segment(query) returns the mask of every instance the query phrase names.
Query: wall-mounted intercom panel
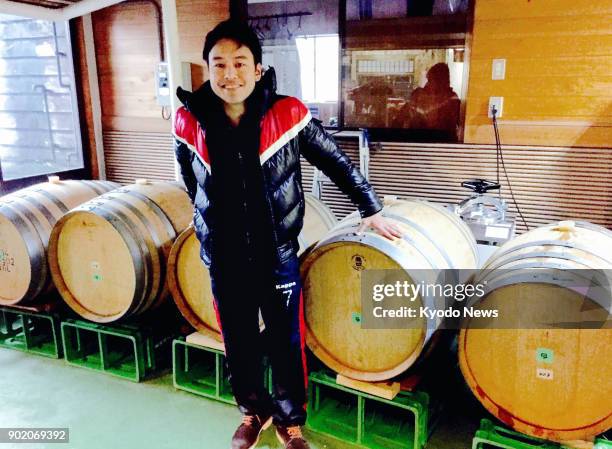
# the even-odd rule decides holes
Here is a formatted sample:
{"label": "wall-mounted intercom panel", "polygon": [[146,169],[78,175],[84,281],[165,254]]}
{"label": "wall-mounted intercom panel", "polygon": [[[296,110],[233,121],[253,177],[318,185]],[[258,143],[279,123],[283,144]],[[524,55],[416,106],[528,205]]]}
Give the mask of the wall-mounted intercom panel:
{"label": "wall-mounted intercom panel", "polygon": [[156,87],[156,98],[158,106],[170,106],[170,95],[169,72],[169,67],[167,62],[160,62],[157,67],[155,79]]}
{"label": "wall-mounted intercom panel", "polygon": [[[169,66],[167,62],[160,62],[157,66],[155,79],[156,89],[155,93],[158,106],[170,106],[170,98],[171,94],[169,78]],[[179,85],[186,90],[192,90],[191,63],[187,62],[182,62],[182,72],[183,76]]]}

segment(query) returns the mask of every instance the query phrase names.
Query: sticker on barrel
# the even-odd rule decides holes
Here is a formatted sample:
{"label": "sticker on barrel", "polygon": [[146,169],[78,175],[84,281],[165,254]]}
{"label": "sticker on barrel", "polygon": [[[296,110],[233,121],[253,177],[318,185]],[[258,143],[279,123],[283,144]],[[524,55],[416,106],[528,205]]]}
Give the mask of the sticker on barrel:
{"label": "sticker on barrel", "polygon": [[365,270],[366,266],[365,265],[365,261],[366,261],[364,256],[358,254],[354,254],[351,259],[352,267],[354,270],[359,271]]}
{"label": "sticker on barrel", "polygon": [[99,282],[103,280],[103,276],[102,275],[99,271],[100,271],[100,266],[99,262],[96,261],[92,261],[90,265],[91,267],[92,273],[92,277],[94,282]]}
{"label": "sticker on barrel", "polygon": [[14,258],[8,251],[4,249],[0,249],[0,271],[2,271],[10,273],[12,272],[15,265],[15,260]]}
{"label": "sticker on barrel", "polygon": [[536,373],[536,377],[540,379],[547,380],[553,380],[554,375],[552,370],[548,369],[541,368],[537,368]]}
{"label": "sticker on barrel", "polygon": [[546,348],[538,348],[536,351],[536,361],[542,363],[548,364],[552,364],[554,359],[554,354],[553,350]]}

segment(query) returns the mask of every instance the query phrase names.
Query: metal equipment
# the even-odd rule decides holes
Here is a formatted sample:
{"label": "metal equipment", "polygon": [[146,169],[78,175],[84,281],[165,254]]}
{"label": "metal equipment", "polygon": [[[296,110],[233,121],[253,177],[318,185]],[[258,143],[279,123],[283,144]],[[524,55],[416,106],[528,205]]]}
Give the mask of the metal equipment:
{"label": "metal equipment", "polygon": [[463,219],[471,230],[478,244],[480,258],[482,263],[495,251],[496,247],[501,245],[515,236],[515,221],[506,217],[507,205],[503,198],[485,194],[490,190],[499,190],[501,184],[483,179],[468,180],[461,183],[462,187],[468,188],[474,192],[471,196],[454,207],[455,213]]}

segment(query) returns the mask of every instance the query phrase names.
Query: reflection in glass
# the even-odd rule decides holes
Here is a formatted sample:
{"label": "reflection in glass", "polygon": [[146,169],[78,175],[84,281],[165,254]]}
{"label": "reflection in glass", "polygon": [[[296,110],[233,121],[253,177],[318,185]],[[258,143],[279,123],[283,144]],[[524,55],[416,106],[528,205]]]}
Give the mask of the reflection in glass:
{"label": "reflection in glass", "polygon": [[397,111],[393,119],[393,127],[421,129],[440,131],[446,133],[450,136],[456,136],[459,120],[460,100],[457,94],[450,85],[450,74],[448,64],[441,62],[432,66],[427,72],[425,86],[416,88],[412,93],[409,101]]}
{"label": "reflection in glass", "polygon": [[451,49],[430,49],[428,50],[358,50],[346,51],[348,66],[345,71],[344,88],[344,103],[345,125],[349,127],[384,128],[401,128],[424,132],[422,137],[435,141],[457,141],[460,100],[462,93],[463,58],[457,56],[458,51]]}
{"label": "reflection in glass", "polygon": [[423,16],[461,14],[466,12],[468,7],[468,0],[360,0],[346,0],[347,20],[361,20],[408,17],[413,16]]}

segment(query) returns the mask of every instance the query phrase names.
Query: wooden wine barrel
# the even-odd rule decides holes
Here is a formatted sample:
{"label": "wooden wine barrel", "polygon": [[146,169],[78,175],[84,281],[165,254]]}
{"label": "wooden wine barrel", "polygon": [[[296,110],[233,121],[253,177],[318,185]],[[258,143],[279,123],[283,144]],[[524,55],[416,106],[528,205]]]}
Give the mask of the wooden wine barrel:
{"label": "wooden wine barrel", "polygon": [[304,225],[298,237],[299,249],[298,256],[302,255],[321,239],[337,222],[337,220],[332,211],[321,201],[309,194],[305,194],[305,207]]}
{"label": "wooden wine barrel", "polygon": [[[414,363],[433,334],[436,324],[421,319],[408,329],[361,329],[361,278],[363,270],[395,270],[405,276],[402,282],[417,283],[416,270],[456,268],[476,269],[478,259],[475,240],[469,229],[455,214],[440,206],[422,201],[387,200],[382,213],[403,231],[404,238],[391,242],[370,229],[361,235],[355,234],[361,220],[356,213],[349,215],[335,227],[319,242],[302,263],[302,276],[304,283],[306,342],[315,355],[329,367],[344,376],[363,381],[381,381],[399,375]],[[419,298],[416,303],[423,303],[425,299]]]}
{"label": "wooden wine barrel", "polygon": [[141,182],[112,191],[69,212],[55,226],[51,235],[49,249],[49,262],[54,282],[66,303],[77,313],[88,320],[103,323],[115,321],[121,318],[140,314],[158,307],[168,295],[165,277],[167,259],[173,240],[190,224],[193,208],[186,192],[175,182]]}
{"label": "wooden wine barrel", "polygon": [[[174,300],[184,317],[200,332],[210,336],[220,341],[221,336],[214,309],[210,277],[208,271],[201,261],[200,256],[200,245],[192,226],[180,235],[174,244],[170,254],[168,266],[168,284]],[[299,255],[318,241],[336,222],[334,215],[323,203],[310,195],[305,195],[306,205],[303,229],[298,239],[300,244]]]}
{"label": "wooden wine barrel", "polygon": [[[612,324],[609,320],[610,309],[609,285],[612,280],[609,271],[612,267],[612,232],[602,227],[583,222],[561,222],[532,230],[503,245],[489,260],[474,282],[487,282],[486,293],[474,306],[499,311],[499,319],[516,320],[516,327],[486,329],[469,322],[459,335],[459,356],[462,373],[475,396],[493,415],[520,432],[555,441],[588,439],[612,427],[612,365],[609,360],[612,343]],[[588,290],[572,287],[572,273],[587,269],[598,269],[607,279],[608,293],[607,304],[600,304],[602,298],[591,298]],[[600,329],[546,328],[538,324],[544,319],[562,323],[584,313],[588,320],[608,320]],[[569,277],[571,283],[564,282]]]}
{"label": "wooden wine barrel", "polygon": [[61,181],[56,177],[50,177],[50,182],[38,184],[12,193],[0,198],[0,305],[29,305],[53,287],[47,263],[46,253],[51,231],[56,222],[69,210],[97,196],[116,188],[119,184],[103,181],[87,181],[71,180]]}

